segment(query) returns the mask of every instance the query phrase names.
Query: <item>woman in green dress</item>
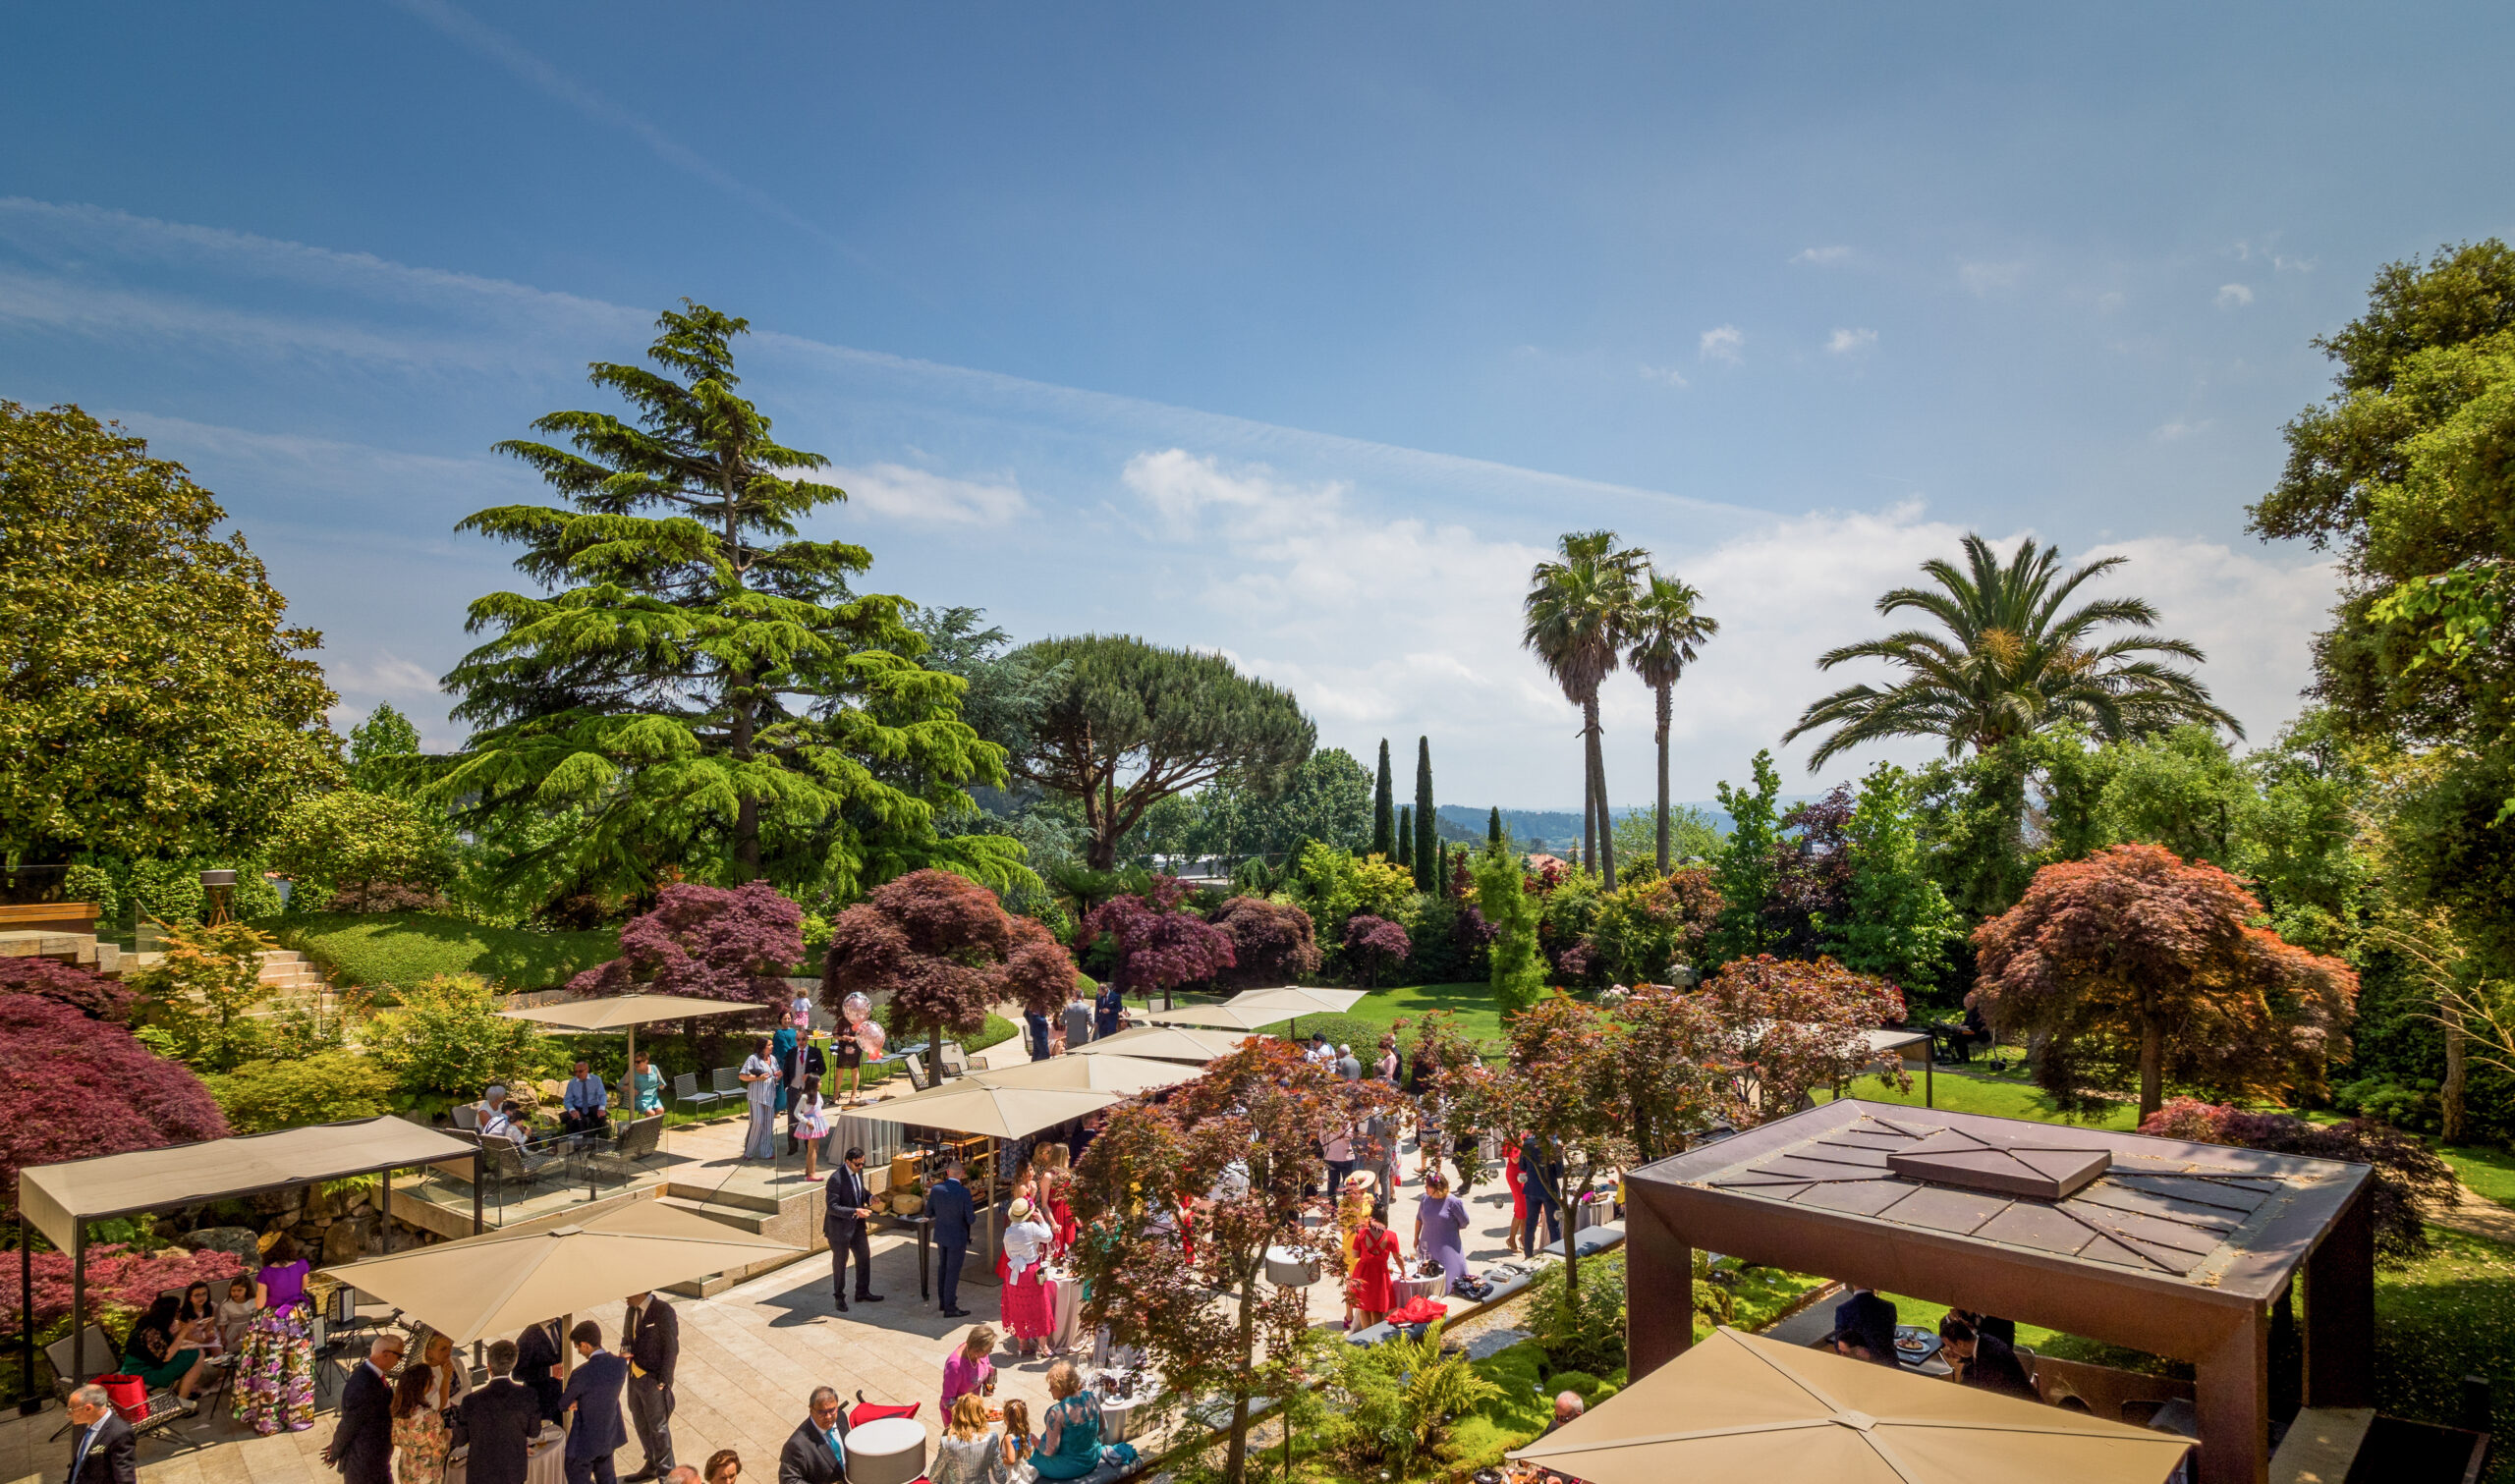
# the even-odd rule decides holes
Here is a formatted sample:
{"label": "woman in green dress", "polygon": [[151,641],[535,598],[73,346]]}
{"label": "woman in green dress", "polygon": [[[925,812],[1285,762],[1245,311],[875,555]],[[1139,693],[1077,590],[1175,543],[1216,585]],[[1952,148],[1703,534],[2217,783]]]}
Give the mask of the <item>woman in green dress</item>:
{"label": "woman in green dress", "polygon": [[1080,1479],[1098,1467],[1101,1454],[1099,1403],[1094,1394],[1083,1388],[1079,1372],[1070,1361],[1058,1360],[1048,1369],[1047,1382],[1053,1402],[1044,1414],[1040,1443],[1032,1464],[1039,1478],[1053,1480]]}

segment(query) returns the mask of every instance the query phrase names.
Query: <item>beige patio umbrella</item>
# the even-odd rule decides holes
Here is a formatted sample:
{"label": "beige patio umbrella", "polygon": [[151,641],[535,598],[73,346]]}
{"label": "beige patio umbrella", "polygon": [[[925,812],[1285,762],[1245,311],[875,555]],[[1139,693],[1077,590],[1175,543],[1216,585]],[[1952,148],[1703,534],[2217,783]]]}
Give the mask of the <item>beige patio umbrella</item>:
{"label": "beige patio umbrella", "polygon": [[1245,1031],[1256,1031],[1284,1021],[1302,1011],[1260,1006],[1241,1007],[1225,1004],[1183,1006],[1168,1010],[1144,1012],[1135,1018],[1151,1024],[1193,1026]]}
{"label": "beige patio umbrella", "polygon": [[1163,1024],[1140,1025],[1107,1037],[1069,1047],[1068,1057],[1119,1056],[1192,1063],[1201,1066],[1236,1050],[1251,1038],[1251,1033]]}
{"label": "beige patio umbrella", "polygon": [[1656,1484],[1680,1478],[1705,1484],[1767,1484],[1776,1479],[1823,1479],[1829,1484],[1973,1484],[1991,1479],[2061,1479],[2077,1484],[2162,1484],[2183,1458],[2191,1440],[2059,1409],[1813,1348],[1792,1346],[1723,1328],[1590,1412],[1509,1456],[1597,1484]]}
{"label": "beige patio umbrella", "polygon": [[621,1302],[628,1295],[776,1258],[801,1254],[803,1249],[738,1229],[683,1209],[644,1199],[547,1230],[503,1231],[326,1269],[324,1273],[401,1310],[465,1346],[484,1337],[515,1333],[533,1323]]}
{"label": "beige patio umbrella", "polygon": [[1200,1069],[1177,1062],[1123,1055],[1104,1055],[1090,1057],[1066,1057],[1022,1064],[1007,1069],[970,1072],[967,1077],[1000,1087],[1090,1090],[1135,1095],[1178,1085],[1200,1076]]}
{"label": "beige patio umbrella", "polygon": [[770,1008],[758,1005],[659,994],[643,993],[510,1009],[499,1012],[502,1017],[533,1021],[579,1031],[625,1029],[628,1036],[628,1065],[635,1069],[635,1030],[639,1024],[699,1017],[761,1012]]}
{"label": "beige patio umbrella", "polygon": [[1004,1139],[1020,1138],[1124,1101],[1131,1093],[1086,1088],[1008,1085],[992,1080],[1003,1073],[973,1073],[931,1089],[886,1100],[866,1111],[865,1116],[888,1122]]}
{"label": "beige patio umbrella", "polygon": [[1280,1008],[1291,1014],[1346,1013],[1367,996],[1369,991],[1294,986],[1247,990],[1236,995],[1224,1003],[1236,1007]]}

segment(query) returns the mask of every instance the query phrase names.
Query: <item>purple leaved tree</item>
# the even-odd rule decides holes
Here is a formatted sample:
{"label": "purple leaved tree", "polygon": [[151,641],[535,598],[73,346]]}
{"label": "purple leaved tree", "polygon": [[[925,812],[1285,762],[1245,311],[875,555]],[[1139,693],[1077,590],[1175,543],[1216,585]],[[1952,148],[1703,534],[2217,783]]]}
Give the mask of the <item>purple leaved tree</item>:
{"label": "purple leaved tree", "polygon": [[22,1168],[224,1137],[230,1128],[206,1085],[184,1064],[154,1055],[122,1024],[95,1019],[52,998],[22,993],[0,995],[0,1068],[9,1069],[5,1099],[0,1097],[0,1188],[13,1198]]}
{"label": "purple leaved tree", "polygon": [[[581,995],[610,995],[641,991],[760,1006],[764,1010],[784,1005],[789,995],[785,977],[804,954],[801,907],[764,883],[756,881],[729,889],[691,884],[665,886],[653,910],[630,919],[621,932],[621,957],[576,974],[566,988]],[[745,1017],[711,1017],[704,1022],[711,1033],[723,1034],[726,1020],[747,1020]],[[692,1046],[699,1045],[700,1021],[695,1017],[683,1022]]]}
{"label": "purple leaved tree", "polygon": [[1121,993],[1140,993],[1147,999],[1158,988],[1168,1009],[1171,990],[1181,984],[1208,980],[1237,962],[1232,935],[1210,924],[1183,906],[1187,888],[1174,877],[1155,875],[1146,896],[1121,895],[1091,909],[1083,921],[1077,945],[1088,948],[1105,934],[1113,943],[1119,959],[1115,981]]}
{"label": "purple leaved tree", "polygon": [[983,1027],[990,1006],[1005,1001],[1028,1013],[1046,1014],[1064,1002],[1076,984],[1073,962],[1043,923],[1007,914],[993,893],[970,880],[934,868],[908,873],[876,890],[833,920],[821,991],[822,1002],[835,1016],[850,992],[888,998],[892,1031],[906,1044],[914,1031],[927,1031],[936,1042],[946,1029],[972,1035]]}
{"label": "purple leaved tree", "polygon": [[1377,973],[1383,968],[1403,961],[1410,955],[1412,946],[1409,936],[1400,924],[1370,914],[1357,913],[1348,919],[1344,937],[1344,949],[1350,961],[1363,966],[1365,987],[1374,986]]}

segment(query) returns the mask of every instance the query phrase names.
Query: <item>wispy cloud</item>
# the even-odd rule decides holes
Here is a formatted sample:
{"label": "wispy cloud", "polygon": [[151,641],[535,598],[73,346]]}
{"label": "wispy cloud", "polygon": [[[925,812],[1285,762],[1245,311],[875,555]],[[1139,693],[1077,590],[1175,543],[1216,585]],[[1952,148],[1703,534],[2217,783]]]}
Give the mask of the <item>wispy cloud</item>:
{"label": "wispy cloud", "polygon": [[1878,338],[1876,330],[1866,328],[1835,328],[1824,347],[1830,355],[1851,356],[1867,352],[1874,347]]}
{"label": "wispy cloud", "polygon": [[1685,389],[1691,384],[1681,371],[1673,367],[1656,366],[1643,362],[1637,369],[1643,379],[1660,382],[1678,389]]}
{"label": "wispy cloud", "polygon": [[2219,286],[2212,301],[2220,308],[2234,308],[2251,304],[2255,298],[2254,292],[2249,286],[2239,283],[2230,283]]}
{"label": "wispy cloud", "polygon": [[815,476],[844,488],[854,504],[882,516],[912,523],[958,525],[999,525],[1026,514],[1032,506],[1010,474],[996,481],[959,479],[891,462],[857,467],[832,467]]}
{"label": "wispy cloud", "polygon": [[1838,264],[1848,260],[1852,254],[1852,249],[1846,246],[1811,247],[1795,254],[1788,260],[1792,263],[1822,266]]}
{"label": "wispy cloud", "polygon": [[2175,419],[2162,424],[2153,430],[2152,437],[2161,442],[2176,442],[2204,433],[2213,425],[2214,419],[2205,417],[2196,419]]}
{"label": "wispy cloud", "polygon": [[1725,324],[1702,332],[1699,341],[1699,357],[1704,360],[1715,360],[1735,364],[1741,361],[1746,337],[1743,331],[1733,325]]}
{"label": "wispy cloud", "polygon": [[1964,286],[1973,293],[1984,296],[2014,288],[2024,276],[2025,264],[2014,261],[1962,261],[1959,265],[1959,277]]}

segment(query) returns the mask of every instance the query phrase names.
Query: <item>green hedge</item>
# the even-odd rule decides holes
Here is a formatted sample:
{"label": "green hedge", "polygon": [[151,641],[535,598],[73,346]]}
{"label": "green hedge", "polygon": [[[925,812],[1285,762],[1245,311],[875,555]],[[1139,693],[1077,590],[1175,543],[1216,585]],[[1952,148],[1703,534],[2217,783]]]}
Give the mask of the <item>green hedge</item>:
{"label": "green hedge", "polygon": [[307,913],[255,924],[274,934],[282,947],[299,951],[335,975],[339,983],[378,989],[416,984],[434,974],[468,972],[479,974],[504,990],[526,991],[559,987],[573,974],[618,956],[617,929],[565,933],[540,933],[494,927],[428,913]]}

